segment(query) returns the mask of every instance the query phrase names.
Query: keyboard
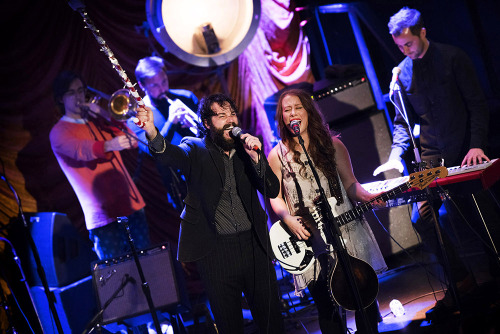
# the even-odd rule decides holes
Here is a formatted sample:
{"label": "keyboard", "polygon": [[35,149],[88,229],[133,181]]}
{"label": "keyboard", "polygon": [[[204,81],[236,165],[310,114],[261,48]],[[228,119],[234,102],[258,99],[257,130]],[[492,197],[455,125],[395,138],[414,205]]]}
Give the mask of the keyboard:
{"label": "keyboard", "polygon": [[[472,193],[483,189],[487,189],[500,179],[500,159],[493,159],[493,160],[476,165],[462,167],[458,166],[447,168],[448,172],[448,176],[442,179],[438,179],[429,186],[429,188],[438,188],[435,186],[439,185],[439,191],[434,190],[434,195],[438,196],[442,188],[457,193]],[[371,193],[378,193],[388,191],[408,181],[408,176],[401,176],[403,177],[394,178],[382,181],[376,181],[362,184],[363,188]],[[403,205],[424,200],[427,195],[424,190],[414,190],[410,189],[397,197],[386,202],[388,207]]]}

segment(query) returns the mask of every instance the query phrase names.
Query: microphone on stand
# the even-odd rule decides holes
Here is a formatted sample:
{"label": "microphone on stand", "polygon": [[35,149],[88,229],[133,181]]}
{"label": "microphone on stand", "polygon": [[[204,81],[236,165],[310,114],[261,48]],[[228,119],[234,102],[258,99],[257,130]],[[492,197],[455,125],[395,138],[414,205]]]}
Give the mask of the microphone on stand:
{"label": "microphone on stand", "polygon": [[290,126],[295,135],[299,135],[300,133],[300,126],[301,122],[297,120],[293,120],[290,122]]}
{"label": "microphone on stand", "polygon": [[[240,141],[244,143],[244,141],[245,140],[241,139],[241,135],[244,134],[241,128],[237,127],[233,127],[233,128],[231,131],[231,135],[235,138],[239,139]],[[260,150],[258,146],[256,145],[254,145],[252,149],[258,153],[260,154]]]}
{"label": "microphone on stand", "polygon": [[130,274],[125,274],[125,282],[129,282],[135,284],[136,282],[135,278],[129,275]]}
{"label": "microphone on stand", "polygon": [[392,96],[395,90],[397,89],[398,81],[399,74],[401,73],[401,69],[398,67],[394,67],[392,71],[392,79],[390,85],[390,91],[389,96]]}

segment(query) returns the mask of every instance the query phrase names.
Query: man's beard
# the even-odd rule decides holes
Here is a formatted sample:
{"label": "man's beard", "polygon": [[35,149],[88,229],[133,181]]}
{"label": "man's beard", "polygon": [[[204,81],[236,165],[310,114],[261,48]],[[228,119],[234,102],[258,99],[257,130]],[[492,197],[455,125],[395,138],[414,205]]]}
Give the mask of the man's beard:
{"label": "man's beard", "polygon": [[212,127],[211,132],[210,130],[210,135],[214,143],[218,146],[225,151],[229,151],[235,148],[235,141],[232,137],[228,139],[227,140],[224,136],[224,131],[231,127],[235,127],[237,126],[236,122],[231,124],[226,124],[220,129],[216,129]]}

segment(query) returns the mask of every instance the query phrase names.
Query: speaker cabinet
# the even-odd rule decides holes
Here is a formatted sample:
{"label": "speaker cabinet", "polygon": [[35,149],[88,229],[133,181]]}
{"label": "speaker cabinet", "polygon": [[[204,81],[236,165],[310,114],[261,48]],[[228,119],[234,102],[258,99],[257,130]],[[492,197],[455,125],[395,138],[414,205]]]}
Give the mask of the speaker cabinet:
{"label": "speaker cabinet", "polygon": [[313,98],[322,112],[325,120],[330,123],[351,115],[359,111],[375,107],[375,103],[373,97],[369,82],[365,76],[361,76],[353,79],[341,81],[324,80],[316,82],[314,86]]}
{"label": "speaker cabinet", "polygon": [[[119,258],[97,262],[93,264],[93,283],[97,296],[98,304],[101,310],[108,303],[102,314],[101,324],[105,324],[140,315],[150,311],[142,287],[142,282],[132,254],[128,254]],[[139,261],[150,289],[154,306],[158,310],[165,310],[172,313],[176,313],[177,309],[188,305],[188,300],[180,267],[177,262],[173,261],[168,243],[153,248],[139,251]],[[117,292],[115,299],[111,297]]]}
{"label": "speaker cabinet", "polygon": [[[46,275],[49,287],[60,287],[68,285],[90,275],[91,271],[90,264],[98,258],[92,250],[90,240],[85,240],[77,231],[65,214],[54,212],[41,212],[25,214],[28,225]],[[36,263],[26,235],[26,231],[20,221],[16,221],[9,234],[19,252],[19,256],[30,286],[42,286],[41,280],[36,270]]]}
{"label": "speaker cabinet", "polygon": [[[55,308],[61,324],[64,333],[82,333],[90,321],[97,312],[97,304],[92,289],[92,280],[90,275],[67,286],[50,288],[50,290],[54,296],[55,300]],[[59,333],[52,315],[43,286],[32,286],[30,290],[42,327],[44,333]]]}

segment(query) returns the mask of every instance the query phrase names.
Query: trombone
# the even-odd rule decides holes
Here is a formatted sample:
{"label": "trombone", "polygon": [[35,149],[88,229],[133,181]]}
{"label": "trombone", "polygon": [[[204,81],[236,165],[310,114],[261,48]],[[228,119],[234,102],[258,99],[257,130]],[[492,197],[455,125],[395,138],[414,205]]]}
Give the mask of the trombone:
{"label": "trombone", "polygon": [[102,98],[103,98],[109,101],[108,106],[108,110],[111,114],[114,119],[119,121],[123,121],[135,116],[137,112],[137,103],[135,99],[131,96],[129,90],[125,89],[120,89],[114,92],[111,96],[89,86],[86,88],[95,94],[97,94],[89,100],[92,103],[96,103]]}
{"label": "trombone", "polygon": [[[87,85],[87,89],[95,94],[89,101],[91,103],[98,103],[101,98],[108,100],[108,110],[113,118],[118,121],[124,121],[131,117],[135,116],[137,112],[137,102],[130,94],[129,90],[125,89],[121,89],[114,92],[111,96]],[[147,146],[148,144],[133,134],[128,131],[128,127],[125,125],[126,129],[119,128],[127,137],[132,138]],[[106,118],[101,115],[94,113],[89,109],[85,108],[87,112],[90,112],[97,117],[101,118],[110,125],[117,127],[117,125],[112,123]]]}

